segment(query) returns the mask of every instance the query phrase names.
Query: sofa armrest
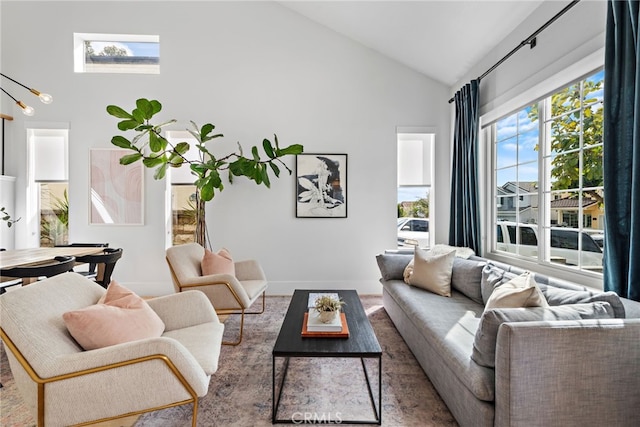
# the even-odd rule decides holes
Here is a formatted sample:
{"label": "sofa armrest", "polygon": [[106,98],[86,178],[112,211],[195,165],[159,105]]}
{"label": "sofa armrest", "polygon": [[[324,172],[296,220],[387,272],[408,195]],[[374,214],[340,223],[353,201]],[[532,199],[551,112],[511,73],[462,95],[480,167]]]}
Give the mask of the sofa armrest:
{"label": "sofa armrest", "polygon": [[640,413],[637,409],[640,404],[640,319],[608,319],[600,320],[506,323],[499,328],[496,347],[496,363],[495,426],[530,426],[534,421],[536,425],[554,426],[575,425],[632,425],[640,423]]}
{"label": "sofa armrest", "polygon": [[151,308],[155,311],[165,324],[165,332],[211,322],[220,323],[217,315],[210,301],[202,292],[192,291],[186,291],[180,293],[168,295],[148,300],[147,302]]}

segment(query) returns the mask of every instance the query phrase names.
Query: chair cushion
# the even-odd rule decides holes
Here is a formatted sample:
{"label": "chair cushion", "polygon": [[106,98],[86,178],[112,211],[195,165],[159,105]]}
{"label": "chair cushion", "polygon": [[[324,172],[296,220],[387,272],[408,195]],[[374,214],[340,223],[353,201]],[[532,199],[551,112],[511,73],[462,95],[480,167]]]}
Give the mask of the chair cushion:
{"label": "chair cushion", "polygon": [[153,311],[145,301],[133,292],[113,281],[112,281],[106,292],[99,300],[97,304],[81,309],[65,312],[63,316],[64,323],[72,336],[84,350],[90,350],[131,341],[148,338],[160,337],[164,331],[165,325],[158,315]]}
{"label": "chair cushion", "polygon": [[214,253],[208,249],[205,249],[201,264],[202,275],[205,276],[216,274],[226,274],[235,275],[235,266],[231,255],[226,248],[222,248],[218,253]]}
{"label": "chair cushion", "polygon": [[513,308],[505,308],[491,309],[484,312],[481,318],[480,323],[476,331],[471,358],[479,365],[491,368],[495,367],[495,352],[498,330],[501,324],[507,322],[546,321],[592,319],[603,319],[614,318],[614,312],[609,302],[594,302],[587,304],[573,304],[549,307]]}
{"label": "chair cushion", "polygon": [[422,288],[439,295],[451,297],[451,281],[452,269],[455,256],[455,250],[442,255],[430,256],[428,252],[416,247],[414,255],[414,262],[413,269],[405,277],[405,282],[411,285]]}

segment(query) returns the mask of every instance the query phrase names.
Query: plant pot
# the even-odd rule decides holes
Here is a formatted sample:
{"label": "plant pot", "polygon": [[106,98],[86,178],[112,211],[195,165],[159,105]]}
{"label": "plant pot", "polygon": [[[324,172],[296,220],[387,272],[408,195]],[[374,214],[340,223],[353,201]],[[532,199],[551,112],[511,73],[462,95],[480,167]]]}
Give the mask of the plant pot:
{"label": "plant pot", "polygon": [[339,312],[337,311],[322,311],[320,312],[319,313],[319,318],[320,322],[324,323],[328,323],[332,322]]}

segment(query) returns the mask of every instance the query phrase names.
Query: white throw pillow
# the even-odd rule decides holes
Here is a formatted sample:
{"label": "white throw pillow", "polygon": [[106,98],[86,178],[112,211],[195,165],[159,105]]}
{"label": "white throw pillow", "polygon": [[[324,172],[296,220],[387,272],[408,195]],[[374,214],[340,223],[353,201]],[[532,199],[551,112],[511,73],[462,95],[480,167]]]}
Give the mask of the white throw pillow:
{"label": "white throw pillow", "polygon": [[451,295],[451,279],[453,264],[455,256],[455,250],[442,255],[430,256],[428,252],[416,247],[415,250],[413,268],[406,272],[404,281],[410,285],[418,287],[440,295],[450,297]]}
{"label": "white throw pillow", "polygon": [[535,307],[549,307],[546,299],[529,272],[526,272],[505,283],[496,287],[491,294],[485,305],[485,311],[494,308],[512,308]]}

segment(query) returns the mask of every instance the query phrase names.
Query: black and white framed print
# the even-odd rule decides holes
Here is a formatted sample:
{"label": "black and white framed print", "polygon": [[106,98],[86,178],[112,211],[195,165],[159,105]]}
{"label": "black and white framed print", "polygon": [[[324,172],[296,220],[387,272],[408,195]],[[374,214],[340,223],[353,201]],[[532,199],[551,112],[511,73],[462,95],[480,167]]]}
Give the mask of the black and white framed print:
{"label": "black and white framed print", "polygon": [[314,154],[304,153],[296,156],[296,175],[297,179],[296,192],[296,218],[347,218],[347,154]]}

